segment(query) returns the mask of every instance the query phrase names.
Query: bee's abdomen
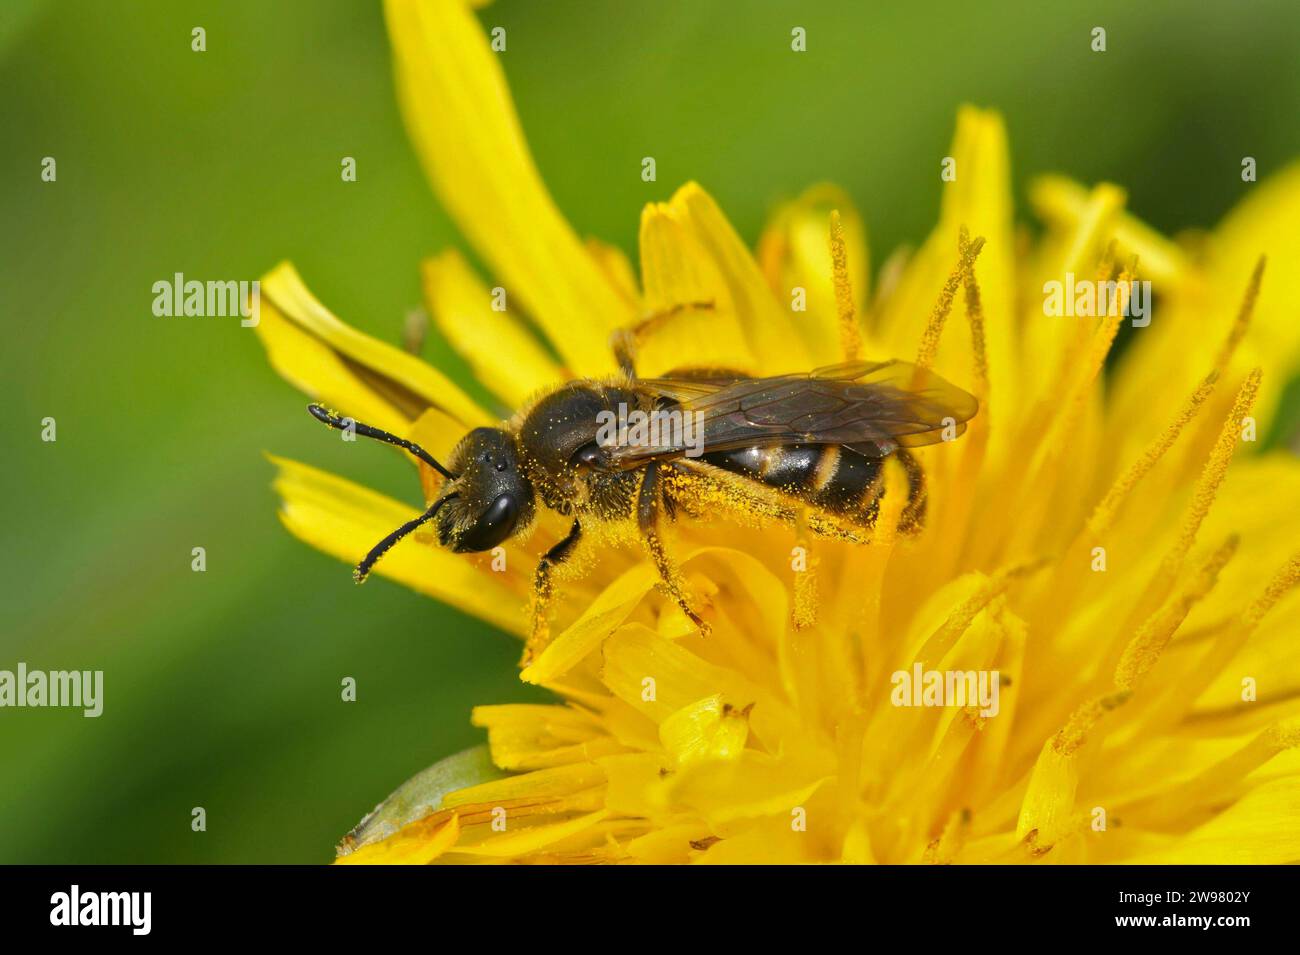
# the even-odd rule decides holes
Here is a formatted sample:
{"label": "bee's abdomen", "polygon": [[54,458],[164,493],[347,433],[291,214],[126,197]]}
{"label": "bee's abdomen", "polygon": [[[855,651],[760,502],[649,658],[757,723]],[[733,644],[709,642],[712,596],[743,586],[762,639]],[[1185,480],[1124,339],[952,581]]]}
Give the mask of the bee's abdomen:
{"label": "bee's abdomen", "polygon": [[[756,447],[706,453],[702,459],[708,463],[782,491],[832,513],[868,520],[874,513],[880,489],[881,460],[869,458],[837,445],[796,445]],[[913,493],[919,492],[919,479],[911,482]]]}

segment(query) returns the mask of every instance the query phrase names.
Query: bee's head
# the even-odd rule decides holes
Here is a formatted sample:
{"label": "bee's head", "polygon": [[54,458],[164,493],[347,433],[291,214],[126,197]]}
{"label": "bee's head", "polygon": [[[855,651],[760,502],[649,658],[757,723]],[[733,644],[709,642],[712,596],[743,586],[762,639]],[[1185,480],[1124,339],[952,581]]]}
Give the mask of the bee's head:
{"label": "bee's head", "polygon": [[521,472],[515,438],[503,429],[480,427],[469,432],[453,450],[448,469],[455,476],[445,484],[443,497],[450,498],[437,517],[439,542],[457,552],[478,552],[492,549],[529,524],[534,514],[534,496],[531,484]]}
{"label": "bee's head", "polygon": [[532,486],[521,472],[515,438],[503,429],[477,428],[467,434],[455,448],[447,468],[416,443],[377,428],[338,415],[315,403],[307,407],[312,416],[331,428],[348,431],[403,448],[442,474],[445,479],[441,495],[424,513],[402,525],[376,544],[355,568],[354,577],[360,584],[389,549],[428,521],[437,521],[439,543],[457,552],[478,552],[492,549],[529,524],[535,511]]}

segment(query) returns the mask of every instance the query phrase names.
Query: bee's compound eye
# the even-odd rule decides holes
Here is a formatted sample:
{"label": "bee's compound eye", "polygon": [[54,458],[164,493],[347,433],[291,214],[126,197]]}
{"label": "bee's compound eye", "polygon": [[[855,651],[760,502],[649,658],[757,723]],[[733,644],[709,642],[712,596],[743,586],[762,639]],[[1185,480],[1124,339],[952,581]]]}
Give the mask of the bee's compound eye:
{"label": "bee's compound eye", "polygon": [[493,548],[508,538],[513,530],[520,512],[519,504],[513,495],[506,493],[497,496],[475,521],[473,525],[459,537],[455,549],[459,552],[478,552]]}
{"label": "bee's compound eye", "polygon": [[572,460],[574,464],[600,470],[604,468],[606,464],[605,453],[597,443],[591,443],[579,449],[573,456]]}

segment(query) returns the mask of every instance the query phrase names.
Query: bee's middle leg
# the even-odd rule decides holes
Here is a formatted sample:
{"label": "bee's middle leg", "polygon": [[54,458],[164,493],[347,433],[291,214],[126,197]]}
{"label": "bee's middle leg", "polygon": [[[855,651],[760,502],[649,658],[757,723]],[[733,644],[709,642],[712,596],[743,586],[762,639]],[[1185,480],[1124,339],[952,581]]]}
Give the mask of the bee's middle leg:
{"label": "bee's middle leg", "polygon": [[522,665],[528,666],[549,642],[548,612],[554,593],[552,574],[554,567],[562,563],[572,555],[581,537],[581,522],[575,519],[567,535],[553,546],[542,556],[535,571],[532,597],[530,634],[526,642]]}
{"label": "bee's middle leg", "polygon": [[667,592],[691,621],[696,625],[702,635],[707,636],[711,628],[692,608],[682,587],[680,570],[673,565],[668,555],[658,528],[658,516],[663,500],[658,465],[652,464],[647,467],[639,492],[637,503],[637,519],[643,542],[656,567]]}

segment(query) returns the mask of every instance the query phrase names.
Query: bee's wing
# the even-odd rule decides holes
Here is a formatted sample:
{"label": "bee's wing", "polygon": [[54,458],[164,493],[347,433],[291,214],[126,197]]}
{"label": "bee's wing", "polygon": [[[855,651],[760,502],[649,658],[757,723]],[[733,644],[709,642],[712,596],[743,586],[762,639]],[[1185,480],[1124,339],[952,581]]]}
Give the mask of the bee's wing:
{"label": "bee's wing", "polygon": [[679,371],[670,371],[663,378],[645,379],[636,379],[635,383],[637,387],[677,402],[685,402],[713,395],[723,388],[747,381],[762,380],[728,372],[698,371],[694,369],[684,369]]}
{"label": "bee's wing", "polygon": [[[790,444],[840,444],[873,459],[886,456],[900,446],[911,447],[937,443],[949,424],[960,434],[978,409],[978,400],[933,372],[902,361],[852,362],[821,368],[807,374],[709,381],[668,378],[640,380],[637,384],[678,403],[674,409],[693,414],[702,431],[693,450],[703,453],[748,447]],[[620,446],[608,450],[616,467],[630,467],[650,461],[681,457],[687,453],[686,435],[667,428],[661,444]]]}

